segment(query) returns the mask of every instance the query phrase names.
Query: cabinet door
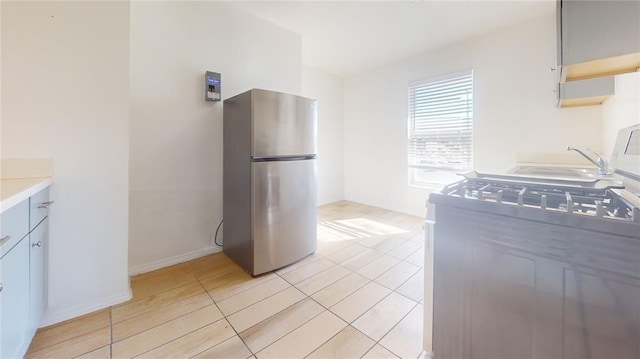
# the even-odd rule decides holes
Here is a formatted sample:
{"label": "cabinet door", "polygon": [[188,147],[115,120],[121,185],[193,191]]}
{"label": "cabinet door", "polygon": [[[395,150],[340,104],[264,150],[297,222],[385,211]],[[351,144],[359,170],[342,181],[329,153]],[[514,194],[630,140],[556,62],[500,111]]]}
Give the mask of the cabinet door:
{"label": "cabinet door", "polygon": [[636,1],[563,1],[561,6],[562,16],[561,20],[562,42],[562,64],[568,65],[634,53],[640,51],[640,33],[638,29],[640,25],[640,4]]}
{"label": "cabinet door", "polygon": [[4,256],[0,262],[2,277],[2,284],[3,288],[1,293],[0,314],[2,331],[1,342],[1,349],[0,358],[21,358],[26,349],[29,317],[29,240],[23,239],[9,252]]}
{"label": "cabinet door", "polygon": [[34,334],[41,323],[43,314],[47,304],[47,263],[48,241],[48,218],[45,218],[30,234],[30,299],[30,332]]}
{"label": "cabinet door", "polygon": [[479,212],[440,206],[437,210],[435,234],[434,349],[436,358],[486,359],[501,358],[535,359],[558,358],[599,358],[640,359],[640,258],[640,238],[615,235]]}
{"label": "cabinet door", "polygon": [[566,266],[563,274],[564,288],[563,298],[564,306],[562,335],[564,339],[563,358],[608,358],[631,359],[640,358],[640,348],[638,344],[640,329],[638,325],[640,321],[640,280],[633,278],[592,270],[588,268]]}

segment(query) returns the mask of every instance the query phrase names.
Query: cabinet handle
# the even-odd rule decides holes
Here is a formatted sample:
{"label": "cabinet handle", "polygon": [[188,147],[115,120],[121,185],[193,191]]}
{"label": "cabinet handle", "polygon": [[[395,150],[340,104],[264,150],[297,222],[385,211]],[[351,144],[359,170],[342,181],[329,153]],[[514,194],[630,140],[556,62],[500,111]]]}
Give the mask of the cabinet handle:
{"label": "cabinet handle", "polygon": [[550,72],[552,72],[556,71],[557,68],[555,67],[551,67],[550,70]]}
{"label": "cabinet handle", "polygon": [[49,202],[44,202],[37,206],[38,209],[48,209],[51,205],[55,203],[55,201],[47,201]]}
{"label": "cabinet handle", "polygon": [[32,247],[41,247],[42,245],[42,241],[38,241],[37,243],[32,243]]}
{"label": "cabinet handle", "polygon": [[3,288],[3,286],[1,282],[0,284],[0,292],[2,292]]}
{"label": "cabinet handle", "polygon": [[6,242],[11,239],[11,236],[9,235],[7,235],[1,238],[0,239],[0,246]]}

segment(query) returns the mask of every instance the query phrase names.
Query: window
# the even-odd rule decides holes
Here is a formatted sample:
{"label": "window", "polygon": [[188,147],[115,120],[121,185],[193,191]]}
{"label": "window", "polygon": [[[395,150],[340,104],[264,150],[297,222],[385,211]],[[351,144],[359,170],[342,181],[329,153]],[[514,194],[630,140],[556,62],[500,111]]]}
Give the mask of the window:
{"label": "window", "polygon": [[409,185],[421,187],[437,187],[460,178],[455,175],[473,168],[473,73],[471,69],[466,71],[420,81],[410,84],[408,91],[408,159]]}

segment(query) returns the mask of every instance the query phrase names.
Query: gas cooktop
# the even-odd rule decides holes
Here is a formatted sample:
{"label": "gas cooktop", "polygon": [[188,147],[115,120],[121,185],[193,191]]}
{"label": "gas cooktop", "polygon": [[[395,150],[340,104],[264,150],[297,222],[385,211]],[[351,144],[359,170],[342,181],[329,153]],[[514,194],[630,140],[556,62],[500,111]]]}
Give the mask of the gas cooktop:
{"label": "gas cooktop", "polygon": [[485,201],[500,204],[536,208],[573,214],[590,216],[640,223],[640,211],[637,206],[618,192],[625,187],[619,182],[598,180],[592,181],[573,181],[538,178],[525,178],[518,176],[483,174],[471,172],[465,175],[464,180],[446,186],[439,192],[443,195],[473,200]]}
{"label": "gas cooktop", "polygon": [[[561,223],[568,221],[577,226],[590,226],[598,229],[599,224],[588,219],[601,219],[608,223],[606,227],[613,230],[638,231],[637,225],[640,224],[640,124],[619,130],[615,147],[611,156],[611,165],[615,170],[615,175],[608,172],[604,175],[586,176],[579,176],[575,178],[565,178],[524,175],[516,172],[509,174],[487,174],[473,171],[463,175],[464,179],[446,186],[438,193],[432,193],[429,201],[433,203],[441,200],[453,199],[458,207],[467,207],[480,208],[489,212],[530,218],[534,217],[538,220]],[[607,162],[603,160],[603,169],[607,167]],[[627,223],[621,227],[614,223]],[[544,218],[540,217],[541,212],[545,214]]]}

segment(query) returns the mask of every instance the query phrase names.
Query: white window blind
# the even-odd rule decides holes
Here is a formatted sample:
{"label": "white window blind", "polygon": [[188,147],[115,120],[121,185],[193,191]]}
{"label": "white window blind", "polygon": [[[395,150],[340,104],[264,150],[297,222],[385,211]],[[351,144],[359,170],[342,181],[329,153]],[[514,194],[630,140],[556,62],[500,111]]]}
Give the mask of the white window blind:
{"label": "white window blind", "polygon": [[[408,90],[408,163],[410,171],[413,177],[411,182],[415,184],[416,180],[416,170],[423,169],[433,171],[459,171],[473,168],[473,74],[472,70],[462,72],[448,75],[437,78],[412,83]],[[421,177],[425,177],[424,172]]]}

